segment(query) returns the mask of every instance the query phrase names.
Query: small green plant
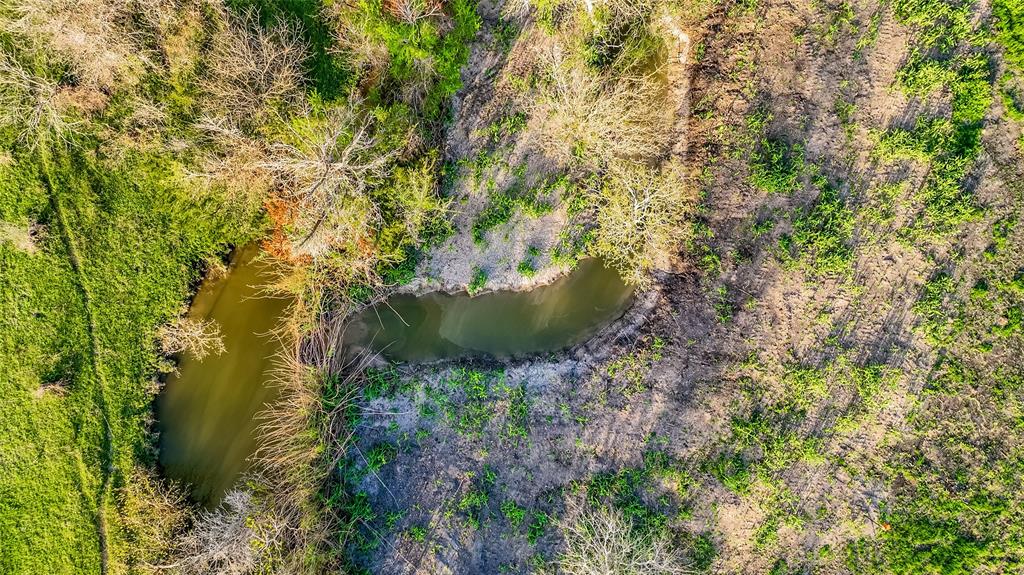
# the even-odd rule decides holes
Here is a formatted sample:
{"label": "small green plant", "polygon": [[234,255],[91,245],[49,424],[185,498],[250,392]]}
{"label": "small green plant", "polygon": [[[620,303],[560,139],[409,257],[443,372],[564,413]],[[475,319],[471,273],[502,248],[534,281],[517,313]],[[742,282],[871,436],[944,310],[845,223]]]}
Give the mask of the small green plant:
{"label": "small green plant", "polygon": [[526,509],[520,506],[514,500],[507,500],[502,503],[500,508],[502,513],[506,518],[510,526],[513,530],[517,530],[526,518]]}
{"label": "small green plant", "polygon": [[376,472],[394,460],[397,456],[398,450],[392,443],[381,443],[372,447],[366,454],[367,465],[370,470]]}
{"label": "small green plant", "polygon": [[537,271],[532,260],[524,260],[519,263],[517,267],[517,271],[523,276],[527,278],[531,278],[535,276]]}
{"label": "small green plant", "polygon": [[467,515],[467,521],[471,527],[475,529],[479,528],[489,501],[489,496],[485,491],[477,487],[473,486],[461,497],[457,504],[457,508]]}
{"label": "small green plant", "polygon": [[819,190],[819,195],[811,206],[799,210],[793,220],[791,233],[783,235],[780,239],[780,246],[787,257],[804,263],[808,271],[815,275],[841,275],[850,273],[853,254],[851,243],[854,219],[854,215],[837,189],[824,178],[820,177],[815,183]]}
{"label": "small green plant", "polygon": [[537,543],[539,539],[543,536],[551,522],[551,518],[546,512],[540,511],[535,511],[532,516],[532,519],[527,529],[527,540],[532,545]]}
{"label": "small green plant", "polygon": [[409,538],[419,543],[422,543],[426,541],[427,533],[427,529],[423,526],[420,525],[410,526],[406,533]]}
{"label": "small green plant", "polygon": [[504,435],[507,439],[522,438],[526,438],[528,434],[527,428],[529,417],[529,402],[525,385],[520,385],[512,388],[509,392],[509,398],[508,413],[505,425]]}
{"label": "small green plant", "polygon": [[787,194],[796,191],[800,185],[799,179],[803,169],[804,155],[802,146],[798,145],[791,146],[781,141],[765,137],[755,148],[750,159],[750,182],[758,189],[770,194]]}
{"label": "small green plant", "polygon": [[488,279],[488,273],[483,269],[479,267],[474,268],[472,277],[467,287],[467,290],[470,295],[474,295],[480,292],[484,287]]}

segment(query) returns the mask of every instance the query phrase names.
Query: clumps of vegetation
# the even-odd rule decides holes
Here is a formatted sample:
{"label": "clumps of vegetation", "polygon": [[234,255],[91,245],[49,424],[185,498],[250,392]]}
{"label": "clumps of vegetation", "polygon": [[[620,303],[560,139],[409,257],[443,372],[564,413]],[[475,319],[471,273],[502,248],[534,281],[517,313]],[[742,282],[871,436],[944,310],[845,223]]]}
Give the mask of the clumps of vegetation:
{"label": "clumps of vegetation", "polygon": [[780,237],[780,246],[785,257],[802,262],[813,275],[848,275],[851,271],[853,252],[851,245],[854,219],[854,213],[849,207],[837,188],[831,185],[824,176],[817,178],[815,184],[819,191],[818,196],[811,205],[798,211],[793,220],[791,232]]}
{"label": "clumps of vegetation", "polygon": [[529,279],[535,276],[537,271],[534,263],[532,259],[528,259],[520,262],[517,266],[517,271],[524,277]]}
{"label": "clumps of vegetation", "polygon": [[921,295],[911,310],[923,319],[919,327],[928,341],[934,345],[943,345],[949,343],[959,330],[959,325],[944,308],[946,301],[953,293],[956,285],[951,276],[945,273],[938,273],[928,280],[923,287]]}
{"label": "clumps of vegetation", "polygon": [[767,193],[791,193],[799,189],[800,185],[799,179],[801,174],[803,161],[801,149],[797,146],[791,147],[782,142],[766,138],[760,142],[750,160],[750,167],[751,171],[750,180],[755,187]]}
{"label": "clumps of vegetation", "polygon": [[545,198],[552,190],[547,186],[523,191],[511,191],[491,195],[487,207],[477,216],[472,226],[472,237],[474,242],[478,244],[485,244],[487,232],[510,221],[518,210],[534,218],[539,217],[551,212],[553,205]]}
{"label": "clumps of vegetation", "polygon": [[479,267],[473,269],[473,274],[467,286],[467,290],[470,295],[474,295],[482,291],[485,286],[488,279],[488,275],[487,271]]}
{"label": "clumps of vegetation", "polygon": [[785,142],[763,135],[772,119],[772,115],[766,111],[761,111],[751,115],[747,120],[747,129],[753,134],[755,141],[749,160],[751,184],[761,191],[771,194],[777,193],[788,194],[797,191],[801,186],[800,179],[803,173],[804,161],[803,147],[798,144],[791,146]]}
{"label": "clumps of vegetation", "polygon": [[638,286],[646,286],[650,281],[650,272],[657,267],[666,267],[676,248],[688,235],[688,223],[696,205],[696,194],[680,174],[680,167],[670,162],[658,169],[630,162],[616,162],[609,166],[608,174],[600,187],[589,192],[590,201],[597,207],[597,223],[594,233],[594,240],[589,249],[593,254],[601,257],[617,270],[626,282]]}
{"label": "clumps of vegetation", "polygon": [[621,392],[627,396],[644,391],[647,377],[654,364],[662,359],[665,342],[661,337],[653,336],[642,341],[634,351],[609,362],[606,367],[607,376],[619,386]]}
{"label": "clumps of vegetation", "polygon": [[428,120],[436,122],[442,119],[447,101],[461,87],[460,70],[468,58],[468,45],[481,25],[472,0],[456,0],[445,3],[411,0],[398,0],[386,2],[332,3],[330,8],[337,26],[337,36],[344,54],[354,71],[351,83],[367,93],[371,101],[400,101],[418,111]]}
{"label": "clumps of vegetation", "polygon": [[915,229],[937,236],[955,229],[979,214],[968,179],[981,149],[981,134],[986,114],[992,103],[991,64],[989,57],[984,51],[979,33],[974,28],[971,3],[930,0],[921,2],[900,1],[893,5],[898,20],[917,29],[917,45],[897,78],[898,85],[910,96],[926,99],[941,88],[951,96],[951,111],[948,117],[921,118],[913,129],[893,129],[882,135],[875,153],[884,160],[910,159],[927,164],[929,169],[924,183],[916,195],[922,206],[922,216]]}
{"label": "clumps of vegetation", "polygon": [[505,438],[513,440],[518,439],[525,439],[528,434],[528,430],[530,403],[525,385],[519,385],[510,389],[508,393],[508,407],[503,434]]}

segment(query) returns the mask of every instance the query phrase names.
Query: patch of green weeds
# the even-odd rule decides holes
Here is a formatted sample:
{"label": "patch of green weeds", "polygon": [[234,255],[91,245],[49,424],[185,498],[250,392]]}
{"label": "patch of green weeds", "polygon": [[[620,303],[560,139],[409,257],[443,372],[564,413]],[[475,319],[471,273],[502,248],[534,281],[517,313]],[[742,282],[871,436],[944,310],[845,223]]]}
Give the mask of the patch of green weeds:
{"label": "patch of green weeds", "polygon": [[[389,93],[397,87],[420,85],[424,92],[421,106],[424,117],[432,121],[441,121],[447,100],[462,86],[460,72],[468,58],[469,45],[481,25],[474,0],[455,0],[445,3],[445,16],[421,18],[413,22],[399,21],[389,14],[380,0],[369,0],[349,5],[341,17],[358,27],[360,42],[367,45],[361,49],[387,51],[387,66],[382,78],[375,76],[380,70],[356,70],[356,83],[365,74],[364,80],[373,81],[369,86],[369,100],[397,101],[400,95]],[[431,73],[424,78],[423,61],[431,61]]]}
{"label": "patch of green weeds", "polygon": [[467,287],[467,292],[471,295],[478,293],[485,287],[488,279],[488,275],[487,271],[479,267],[475,267],[473,273],[472,277]]}
{"label": "patch of green weeds", "polygon": [[747,129],[754,140],[749,158],[750,182],[756,188],[768,194],[780,193],[787,194],[798,190],[800,186],[800,177],[803,171],[804,153],[802,145],[794,145],[763,135],[772,119],[772,115],[764,109],[751,115],[747,119]]}
{"label": "patch of green weeds", "polygon": [[383,397],[389,397],[400,391],[402,387],[402,378],[395,365],[386,365],[388,366],[378,368],[372,367],[365,370],[365,374],[366,380],[363,389],[363,398],[369,401]]}
{"label": "patch of green weeds", "polygon": [[629,396],[644,391],[646,379],[654,363],[662,360],[662,351],[665,346],[665,341],[657,336],[650,336],[644,338],[634,351],[609,362],[606,367],[607,376],[614,382],[618,384],[620,390],[624,395]]}
{"label": "patch of green weeds", "polygon": [[406,532],[407,536],[412,540],[419,543],[422,543],[426,541],[427,534],[427,530],[424,526],[420,525],[415,525],[408,528]]}
{"label": "patch of green weeds", "polygon": [[540,217],[550,212],[554,208],[549,200],[544,199],[552,190],[546,186],[523,191],[512,190],[507,192],[493,194],[486,208],[478,215],[471,228],[473,241],[478,244],[484,244],[487,232],[510,221],[519,209],[529,217]]}
{"label": "patch of green weeds", "polygon": [[529,409],[529,401],[525,384],[510,388],[508,395],[508,410],[503,435],[507,439],[513,439],[517,438],[524,439],[528,436]]}
{"label": "patch of green weeds", "polygon": [[481,132],[488,137],[488,141],[492,144],[496,144],[506,138],[521,132],[526,127],[528,115],[522,111],[505,114],[497,120],[489,125]]}
{"label": "patch of green weeds", "polygon": [[958,313],[952,314],[945,310],[945,304],[955,290],[956,286],[952,277],[945,273],[938,273],[928,280],[923,287],[921,295],[913,306],[912,311],[921,317],[922,321],[917,329],[924,334],[927,341],[935,345],[946,345],[952,341],[960,331],[963,326]]}
{"label": "patch of green weeds", "polygon": [[375,445],[367,451],[366,455],[367,465],[370,470],[374,472],[378,471],[388,464],[395,460],[398,454],[397,446],[386,442]]}
{"label": "patch of green weeds", "polygon": [[791,233],[780,236],[780,247],[784,255],[792,261],[798,261],[804,264],[807,270],[814,275],[846,275],[850,273],[853,254],[851,246],[854,218],[854,214],[836,188],[823,177],[819,177],[814,184],[819,190],[819,195],[809,207],[798,210],[793,219]]}
{"label": "patch of green weeds", "polygon": [[545,512],[541,511],[536,511],[532,513],[532,519],[527,528],[527,540],[531,545],[535,545],[547,530],[551,522],[551,516]]}
{"label": "patch of green weeds", "polygon": [[436,398],[450,425],[461,435],[480,436],[495,414],[496,408],[492,390],[503,385],[505,374],[501,371],[483,371],[463,366],[454,369],[445,381],[444,386],[452,392],[463,395],[460,401],[445,397]]}
{"label": "patch of green weeds", "polygon": [[531,278],[535,276],[537,271],[534,262],[531,260],[525,260],[520,262],[517,266],[517,271],[523,276],[527,278]]}
{"label": "patch of green weeds", "polygon": [[470,487],[457,503],[457,509],[467,515],[467,522],[472,529],[479,529],[482,521],[485,517],[486,510],[489,502],[489,497],[486,491],[482,488],[474,485]]}
{"label": "patch of green weeds", "polygon": [[514,501],[510,499],[503,502],[500,507],[502,513],[513,530],[518,530],[525,520],[526,516],[526,509],[520,506]]}

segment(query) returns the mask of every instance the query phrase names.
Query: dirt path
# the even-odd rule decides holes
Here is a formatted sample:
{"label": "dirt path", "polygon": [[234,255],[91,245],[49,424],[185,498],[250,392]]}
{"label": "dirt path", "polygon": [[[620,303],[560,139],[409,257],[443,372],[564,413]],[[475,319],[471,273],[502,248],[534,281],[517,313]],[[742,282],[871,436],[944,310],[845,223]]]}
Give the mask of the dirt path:
{"label": "dirt path", "polygon": [[101,561],[101,574],[106,575],[110,569],[108,529],[106,515],[106,509],[111,489],[111,481],[114,471],[113,434],[109,421],[109,410],[106,399],[106,381],[99,361],[100,347],[91,303],[92,299],[81,262],[74,235],[68,223],[57,193],[49,176],[51,169],[48,159],[44,153],[43,160],[42,179],[47,190],[51,205],[56,214],[62,237],[68,251],[70,261],[74,270],[81,295],[86,316],[91,349],[90,357],[97,384],[96,395],[104,425],[103,465],[102,480],[97,505],[96,527],[100,545]]}

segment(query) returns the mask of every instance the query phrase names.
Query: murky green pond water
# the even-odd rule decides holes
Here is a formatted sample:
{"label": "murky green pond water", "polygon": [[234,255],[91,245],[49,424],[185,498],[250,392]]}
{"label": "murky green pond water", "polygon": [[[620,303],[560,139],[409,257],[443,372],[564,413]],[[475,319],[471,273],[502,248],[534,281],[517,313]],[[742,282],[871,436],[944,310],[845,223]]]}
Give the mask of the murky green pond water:
{"label": "murky green pond water", "polygon": [[571,274],[549,285],[523,292],[499,291],[471,297],[464,293],[452,295],[433,293],[422,296],[396,295],[383,303],[363,311],[350,321],[345,332],[346,343],[371,348],[394,360],[417,361],[476,355],[508,356],[560,350],[585,340],[602,327],[622,315],[631,300],[633,290],[624,284],[616,272],[604,266],[598,259],[586,259]]}
{"label": "murky green pond water", "polygon": [[180,360],[178,374],[169,378],[157,405],[160,436],[160,461],[167,476],[190,485],[195,500],[214,505],[248,467],[248,459],[256,449],[257,414],[275,397],[274,387],[268,384],[274,356],[280,349],[279,342],[271,334],[289,302],[284,299],[265,297],[260,288],[270,282],[271,269],[264,263],[253,261],[259,250],[253,245],[238,250],[226,277],[204,281],[195,298],[189,312],[192,317],[211,319],[219,324],[227,351],[220,355],[210,355],[200,361],[186,354]]}
{"label": "murky green pond water", "polygon": [[[227,277],[203,282],[189,314],[219,322],[227,352],[200,361],[187,355],[180,360],[179,373],[169,379],[157,406],[161,436],[161,463],[167,476],[191,486],[194,499],[209,505],[216,504],[249,466],[248,460],[257,448],[257,415],[276,395],[269,383],[279,343],[269,335],[290,302],[263,296],[259,287],[269,282],[270,268],[253,260],[258,249],[254,245],[238,251]],[[377,350],[390,359],[412,361],[479,355],[504,356],[554,351],[579,343],[624,313],[632,298],[632,290],[598,260],[584,260],[573,273],[549,285],[526,292],[493,292],[474,297],[463,294],[398,295],[351,318],[346,331],[345,344]]]}

